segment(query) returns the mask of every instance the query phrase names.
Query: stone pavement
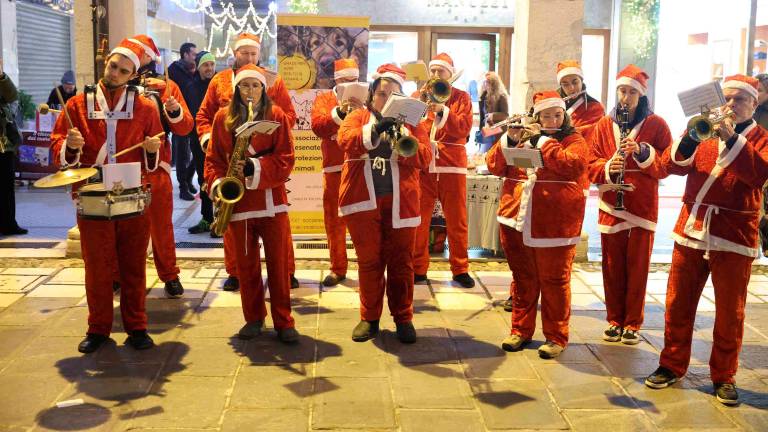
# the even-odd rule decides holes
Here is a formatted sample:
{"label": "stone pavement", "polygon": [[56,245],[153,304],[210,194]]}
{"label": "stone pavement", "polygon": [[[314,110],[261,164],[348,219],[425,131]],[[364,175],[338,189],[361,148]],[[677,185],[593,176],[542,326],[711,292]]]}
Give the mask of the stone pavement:
{"label": "stone pavement", "polygon": [[[318,283],[325,274],[308,262],[297,262],[302,288],[293,291],[294,316],[302,336],[298,346],[286,346],[276,341],[273,331],[247,343],[232,337],[242,324],[239,295],[219,290],[224,277],[220,262],[184,265],[182,280],[187,288],[184,300],[168,300],[150,267],[148,303],[150,331],[158,347],[139,353],[125,346],[117,317],[113,337],[115,342],[86,357],[75,350],[84,333],[86,318],[82,268],[60,268],[66,261],[46,260],[37,268],[0,268],[0,430],[233,430],[276,431],[336,430],[413,431],[478,431],[511,429],[613,431],[706,429],[768,431],[768,277],[756,270],[751,282],[744,345],[738,379],[742,402],[737,408],[724,408],[712,398],[707,366],[713,322],[713,289],[708,286],[699,305],[691,371],[682,382],[667,390],[647,390],[641,379],[656,368],[663,337],[663,305],[667,274],[664,266],[656,266],[649,282],[643,343],[633,347],[600,341],[605,322],[602,283],[598,265],[577,265],[574,272],[571,343],[560,359],[540,360],[535,353],[540,342],[519,353],[506,353],[498,347],[509,329],[509,316],[496,303],[506,298],[510,275],[500,265],[473,272],[480,282],[473,290],[452,286],[449,271],[431,271],[431,284],[416,286],[416,326],[420,336],[416,345],[401,345],[394,336],[391,318],[383,316],[383,333],[374,341],[354,344],[349,337],[359,318],[355,273],[346,285],[321,291]],[[85,404],[57,409],[56,402],[82,398]]]}

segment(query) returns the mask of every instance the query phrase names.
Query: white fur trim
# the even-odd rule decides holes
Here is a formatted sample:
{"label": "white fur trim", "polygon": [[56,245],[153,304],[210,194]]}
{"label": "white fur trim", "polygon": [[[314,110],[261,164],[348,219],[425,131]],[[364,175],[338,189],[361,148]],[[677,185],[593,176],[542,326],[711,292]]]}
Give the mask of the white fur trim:
{"label": "white fur trim", "polygon": [[690,166],[693,162],[695,155],[698,150],[698,145],[697,147],[689,158],[684,160],[679,161],[675,158],[681,141],[682,140],[678,139],[673,141],[671,151],[671,158],[672,162],[678,165],[683,167]]}
{"label": "white fur trim", "polygon": [[630,77],[622,76],[616,80],[616,88],[622,85],[626,85],[634,88],[640,92],[641,96],[646,94],[647,88],[638,81]]}
{"label": "white fur trim", "polygon": [[743,91],[748,93],[748,94],[756,99],[758,98],[758,90],[753,87],[747,83],[742,81],[736,80],[731,80],[723,82],[722,89],[735,89]]}
{"label": "white fur trim", "polygon": [[359,78],[359,69],[355,68],[348,68],[337,71],[334,72],[334,80],[336,80],[340,78]]}
{"label": "white fur trim", "polygon": [[206,149],[208,141],[210,140],[211,134],[211,132],[203,134],[200,138],[200,143],[202,148],[205,149]]}
{"label": "white fur trim", "polygon": [[337,107],[333,107],[331,111],[331,116],[335,124],[339,125],[340,127],[341,123],[342,125],[343,119],[340,118],[337,111]]}
{"label": "white fur trim", "polygon": [[446,124],[448,116],[449,116],[450,112],[450,110],[448,106],[444,104],[442,110],[442,115],[438,117],[441,119],[435,125],[435,129],[438,130],[442,128]]}
{"label": "white fur trim", "polygon": [[144,158],[145,166],[147,171],[149,172],[153,172],[157,170],[160,166],[160,149],[156,152],[152,154],[156,155],[154,157],[154,166],[150,168],[148,160],[148,156],[149,152],[144,148],[142,147]]}
{"label": "white fur trim", "polygon": [[575,67],[566,67],[557,73],[557,79],[558,83],[565,77],[569,75],[576,75],[583,79],[584,77],[583,71],[581,68]]}
{"label": "white fur trim", "polygon": [[151,60],[155,61],[159,59],[158,58],[157,54],[152,50],[152,48],[147,45],[136,39],[127,39],[130,41],[142,47],[143,48],[145,53],[149,56]]}
{"label": "white fur trim", "polygon": [[[141,66],[139,57],[137,56],[135,52],[126,47],[118,46],[113,49],[110,53],[110,56],[115,53],[123,55],[129,59],[134,64],[135,68],[134,72],[138,70]],[[104,109],[106,108],[101,108]]]}
{"label": "white fur trim", "polygon": [[334,166],[324,167],[322,171],[324,172],[322,173],[332,173],[341,172],[343,167],[343,165],[336,165]]}
{"label": "white fur trim", "polygon": [[624,210],[615,210],[612,205],[605,202],[601,195],[599,202],[599,210],[609,214],[620,219],[622,219],[634,227],[639,227],[655,233],[657,223],[652,221],[651,221]]}
{"label": "white fur trim", "polygon": [[78,164],[82,153],[82,148],[77,149],[76,156],[75,160],[71,163],[67,162],[66,157],[66,148],[67,150],[66,140],[60,151],[60,167],[64,167]]}
{"label": "white fur trim", "polygon": [[564,110],[566,109],[566,105],[562,98],[548,98],[534,104],[534,109],[533,113],[534,115],[540,112],[545,109],[556,107],[562,108]]}
{"label": "white fur trim", "polygon": [[656,156],[656,152],[654,147],[647,143],[640,143],[647,145],[649,149],[650,153],[648,158],[643,162],[638,161],[636,153],[632,155],[639,168],[645,169],[652,165],[654,161]]}
{"label": "white fur trim", "polygon": [[455,71],[454,67],[447,62],[443,60],[435,59],[437,60],[431,60],[429,64],[430,69],[433,66],[439,66],[444,68],[450,72],[452,77],[454,75]]}
{"label": "white fur trim", "polygon": [[[373,124],[374,123],[370,122],[362,127],[362,134],[363,146],[368,150],[372,150],[378,147],[378,140],[375,144],[372,140],[372,136]],[[373,118],[373,116],[370,117]]]}
{"label": "white fur trim", "polygon": [[184,114],[183,108],[180,103],[179,106],[179,114],[175,117],[170,117],[168,112],[166,111],[164,106],[163,108],[168,118],[169,122],[174,124],[179,122],[183,120]]}
{"label": "white fur trim", "polygon": [[259,158],[249,158],[249,161],[253,164],[254,170],[253,175],[246,178],[246,189],[257,189],[260,181],[261,167]]}
{"label": "white fur trim", "polygon": [[255,78],[261,82],[264,88],[267,88],[267,81],[265,75],[255,70],[248,69],[244,71],[237,73],[234,78],[233,85],[237,86],[238,83],[244,79],[249,78]]}
{"label": "white fur trim", "polygon": [[391,72],[386,72],[383,74],[373,74],[373,79],[386,78],[396,81],[402,87],[405,81],[405,79],[399,75],[395,73]]}
{"label": "white fur trim", "polygon": [[250,38],[243,38],[236,41],[233,46],[232,49],[233,52],[237,51],[240,48],[246,46],[253,46],[258,48],[262,48],[260,42],[258,42]]}

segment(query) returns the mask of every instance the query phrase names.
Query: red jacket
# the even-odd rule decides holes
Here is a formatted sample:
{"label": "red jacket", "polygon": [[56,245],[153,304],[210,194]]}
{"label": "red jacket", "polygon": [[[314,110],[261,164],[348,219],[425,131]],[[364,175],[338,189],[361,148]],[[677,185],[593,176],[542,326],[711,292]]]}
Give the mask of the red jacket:
{"label": "red jacket", "polygon": [[[191,114],[181,91],[177,84],[173,80],[169,80],[164,83],[165,85],[160,95],[160,99],[163,104],[172,96],[175,98],[181,107],[180,112],[176,117],[172,118],[168,116],[164,108],[161,115],[165,116],[172,134],[179,136],[185,136],[192,132],[194,124],[194,119]],[[171,161],[172,157],[171,152],[172,150],[171,145],[170,136],[166,136],[166,141],[159,152],[161,157],[160,165],[170,176],[171,170]]]}
{"label": "red jacket", "polygon": [[[467,160],[466,145],[473,122],[473,116],[472,103],[469,94],[452,86],[450,98],[445,103],[439,122],[434,122],[437,117],[433,112],[428,111],[426,122],[430,136],[430,140],[433,150],[433,157],[429,167],[429,172],[466,174]],[[412,97],[419,97],[421,93],[415,92]]]}
{"label": "red jacket", "polygon": [[762,189],[768,179],[768,132],[753,121],[738,137],[736,142],[730,150],[717,137],[701,142],[692,156],[686,159],[678,152],[679,141],[675,141],[663,154],[662,159],[669,173],[687,176],[682,208],[673,233],[676,243],[696,249],[726,251],[757,258],[760,248],[758,241],[758,228],[762,198]]}
{"label": "red jacket", "polygon": [[323,172],[341,172],[344,160],[344,152],[339,146],[337,139],[337,135],[339,127],[342,123],[342,119],[337,115],[336,108],[338,104],[337,98],[335,90],[318,94],[315,99],[311,113],[311,124],[312,130],[321,140],[321,147],[323,162]]}
{"label": "red jacket", "polygon": [[[338,132],[338,143],[345,152],[345,160],[342,170],[339,204],[341,214],[346,215],[377,208],[374,186],[371,176],[372,168],[368,152],[377,147],[371,140],[371,133],[375,119],[367,109],[360,108],[347,115]],[[385,168],[391,169],[393,185],[393,207],[392,224],[394,228],[416,227],[420,225],[420,170],[427,168],[432,157],[428,139],[426,126],[423,121],[418,127],[406,126],[409,133],[419,140],[419,147],[416,155],[406,158],[400,157],[394,151]],[[382,141],[377,145],[389,145],[389,142]]]}
{"label": "red jacket", "polygon": [[[617,194],[613,191],[600,192],[598,228],[601,233],[614,233],[634,227],[638,227],[655,232],[658,213],[658,180],[666,177],[667,173],[660,156],[670,146],[672,139],[667,123],[659,116],[652,114],[632,129],[629,136],[639,143],[647,143],[650,148],[650,156],[644,163],[638,163],[634,156],[627,159],[624,184],[633,184],[635,191],[624,191],[624,204],[627,210],[621,211],[614,210]],[[608,174],[610,162],[617,152],[617,143],[620,139],[620,129],[610,116],[605,116],[595,126],[591,145],[592,153],[592,160],[590,164],[590,181],[595,184],[613,184],[613,179]]]}
{"label": "red jacket", "polygon": [[580,134],[573,133],[560,142],[551,138],[542,137],[539,141],[544,167],[526,169],[507,165],[502,149],[508,145],[507,134],[503,134],[486,155],[486,161],[490,172],[505,179],[496,220],[522,233],[525,245],[532,247],[553,247],[573,245],[579,243],[589,184],[587,173],[589,154],[588,146]]}
{"label": "red jacket", "polygon": [[[229,103],[233,94],[233,90],[234,72],[231,68],[227,68],[214,76],[209,84],[206,94],[196,116],[197,132],[200,138],[201,145],[204,149],[210,136],[214,117],[220,108],[226,107]],[[274,83],[267,90],[267,94],[273,103],[281,108],[286,118],[288,119],[289,129],[292,128],[296,120],[296,114],[289,94],[281,77],[278,76]]]}
{"label": "red jacket", "polygon": [[605,110],[602,104],[595,100],[585,102],[585,98],[580,97],[567,111],[571,118],[571,123],[576,129],[585,139],[589,143],[590,143],[594,126],[605,114]]}
{"label": "red jacket", "polygon": [[[251,137],[249,146],[245,154],[254,166],[253,175],[241,180],[246,188],[244,196],[234,207],[231,221],[268,217],[274,217],[276,213],[288,212],[288,205],[285,184],[294,166],[294,149],[293,140],[288,119],[280,108],[273,104],[271,115],[266,119],[280,122],[281,126],[270,135],[254,133]],[[206,182],[210,186],[208,192],[213,198],[215,189],[226,175],[234,148],[233,133],[226,129],[225,124],[228,109],[222,108],[216,114],[213,125],[212,134],[213,145],[207,147],[204,174]],[[270,149],[272,152],[256,157],[250,157]]]}
{"label": "red jacket", "polygon": [[[51,136],[51,146],[56,166],[78,163],[84,166],[99,166],[110,163],[110,156],[122,150],[144,141],[145,137],[157,135],[163,131],[157,109],[155,104],[134,91],[126,91],[126,87],[120,88],[111,94],[99,83],[95,93],[81,93],[69,99],[66,105],[74,126],[79,130],[85,140],[85,144],[75,158],[66,159],[66,142],[69,126],[66,116],[62,115],[58,118]],[[148,158],[146,151],[141,147],[118,157],[115,162],[141,162],[143,173],[157,169],[159,158]],[[131,112],[132,119],[107,120],[107,115],[103,110],[104,105],[115,111],[115,117],[127,116]],[[93,110],[91,115],[98,118],[89,118],[88,104],[86,94],[93,94]],[[113,137],[108,136],[108,122],[113,122],[115,128]]]}

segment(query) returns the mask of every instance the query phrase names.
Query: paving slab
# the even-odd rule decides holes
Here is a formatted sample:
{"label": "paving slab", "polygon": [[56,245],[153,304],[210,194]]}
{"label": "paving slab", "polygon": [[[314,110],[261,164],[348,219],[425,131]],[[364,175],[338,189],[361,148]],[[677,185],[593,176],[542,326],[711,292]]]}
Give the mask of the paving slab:
{"label": "paving slab", "polygon": [[224,415],[224,419],[221,430],[223,432],[238,432],[246,430],[254,430],[255,427],[261,432],[303,432],[308,430],[308,413],[300,409],[255,409],[253,410],[227,410]]}
{"label": "paving slab", "polygon": [[493,429],[567,429],[567,424],[552,401],[543,383],[533,380],[505,380],[493,381],[476,379],[469,382],[487,428]]}
{"label": "paving slab", "polygon": [[396,406],[406,408],[426,409],[431,408],[474,409],[474,404],[470,388],[464,376],[462,367],[457,364],[427,364],[392,368],[392,385]]}
{"label": "paving slab", "polygon": [[402,409],[398,410],[401,429],[402,432],[421,432],[431,430],[446,432],[482,432],[486,430],[482,422],[482,419],[478,412],[474,411],[460,410],[423,410]]}
{"label": "paving slab", "polygon": [[337,377],[316,380],[316,393],[313,399],[311,424],[314,429],[360,429],[394,428],[395,424],[394,409],[389,381],[381,378],[358,378]]}

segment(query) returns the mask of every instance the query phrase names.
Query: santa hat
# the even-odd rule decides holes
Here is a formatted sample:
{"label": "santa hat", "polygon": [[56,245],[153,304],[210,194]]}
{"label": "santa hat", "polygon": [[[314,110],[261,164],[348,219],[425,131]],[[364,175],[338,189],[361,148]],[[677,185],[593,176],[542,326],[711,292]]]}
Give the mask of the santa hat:
{"label": "santa hat", "polygon": [[387,78],[392,80],[398,83],[402,87],[405,81],[406,77],[406,73],[399,67],[395,64],[389,63],[380,66],[377,70],[372,76],[374,80],[382,78]]}
{"label": "santa hat", "polygon": [[133,42],[129,39],[123,39],[118,46],[113,49],[110,53],[110,57],[114,54],[120,54],[128,58],[134,65],[136,70],[140,69],[141,64],[140,60],[141,56],[144,52],[144,48],[139,44]]}
{"label": "santa hat", "polygon": [[740,74],[736,74],[725,78],[722,88],[725,89],[737,89],[747,93],[756,99],[758,98],[758,94],[759,82],[756,78]]}
{"label": "santa hat", "polygon": [[348,59],[339,59],[334,62],[334,79],[345,78],[352,77],[357,79],[359,76],[359,68],[357,63],[354,59],[350,58]]}
{"label": "santa hat", "polygon": [[147,35],[141,34],[128,39],[128,40],[139,45],[143,48],[144,53],[148,55],[152,61],[157,61],[160,56],[160,52],[152,38]]}
{"label": "santa hat", "polygon": [[639,91],[641,95],[645,95],[647,88],[647,80],[650,78],[648,74],[634,64],[628,64],[623,70],[619,72],[616,78],[616,86],[617,88],[622,85],[626,85],[634,88]]}
{"label": "santa hat", "polygon": [[259,48],[261,47],[261,41],[260,36],[254,34],[248,33],[240,33],[237,37],[233,45],[232,50],[233,52],[244,46],[251,46]]}
{"label": "santa hat", "polygon": [[440,66],[448,70],[452,76],[455,72],[454,65],[452,58],[446,53],[439,53],[433,57],[429,64],[429,67],[436,66]]}
{"label": "santa hat", "polygon": [[255,78],[262,83],[263,87],[267,89],[267,82],[265,72],[261,67],[251,64],[247,64],[236,71],[234,79],[234,84],[235,86],[244,79],[249,78]]}
{"label": "santa hat", "polygon": [[535,115],[544,110],[549,108],[558,107],[564,110],[567,108],[564,101],[557,91],[545,91],[536,93],[533,98],[534,104],[533,114]]}
{"label": "santa hat", "polygon": [[579,62],[575,60],[565,60],[557,64],[557,79],[558,83],[565,77],[569,75],[576,75],[583,79],[584,75],[583,71]]}

